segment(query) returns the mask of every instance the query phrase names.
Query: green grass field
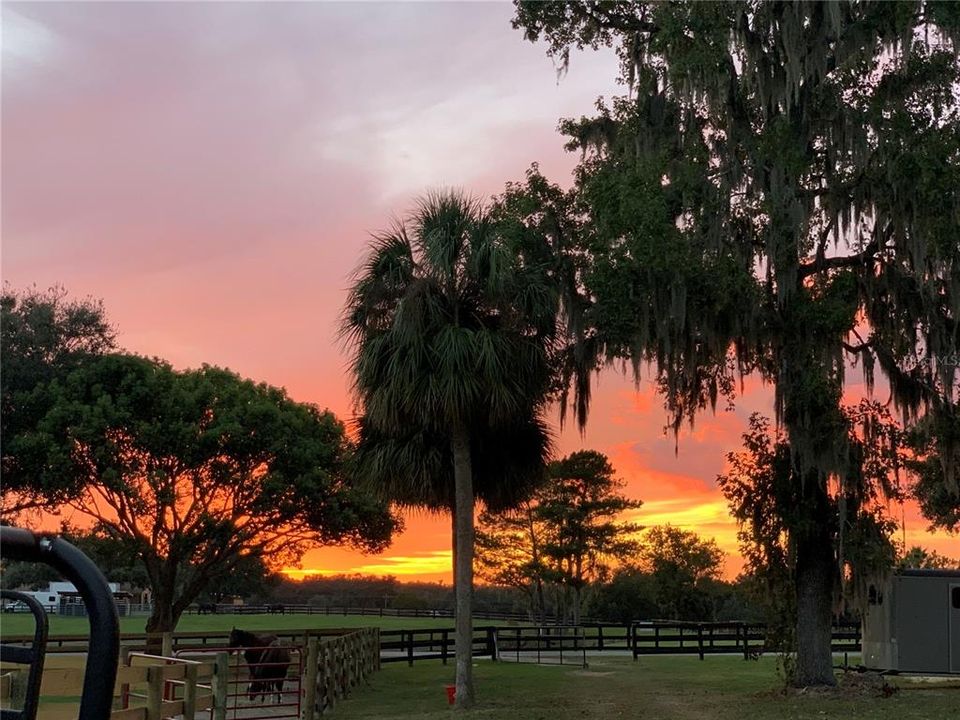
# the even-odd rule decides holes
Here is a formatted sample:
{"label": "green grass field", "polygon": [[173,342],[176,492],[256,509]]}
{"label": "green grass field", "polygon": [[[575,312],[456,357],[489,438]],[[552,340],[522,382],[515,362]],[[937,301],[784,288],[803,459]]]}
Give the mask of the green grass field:
{"label": "green grass field", "polygon": [[[884,698],[879,681],[852,673],[842,678],[839,691],[784,692],[772,656],[751,663],[734,656],[708,656],[704,662],[694,657],[645,657],[636,662],[621,655],[592,656],[587,670],[569,666],[559,667],[476,660],[478,706],[464,716],[472,718],[508,718],[519,720],[606,720],[611,717],[668,720],[827,720],[945,720],[960,716],[960,680],[922,684],[903,678],[892,679],[896,692]],[[334,716],[346,720],[451,718],[444,687],[453,680],[454,666],[428,660],[409,667],[405,664],[388,664],[335,709]],[[178,630],[224,630],[236,625],[255,630],[379,626],[385,629],[404,628],[453,627],[449,619],[430,620],[333,615],[184,615]],[[52,616],[51,633],[86,635],[86,619]],[[24,634],[31,630],[32,620],[25,615],[0,615],[2,635]],[[123,632],[141,632],[144,618],[122,619]],[[51,668],[63,663],[51,655]]]}
{"label": "green grass field", "polygon": [[[449,618],[403,618],[350,615],[282,615],[278,614],[246,615],[223,614],[219,615],[183,615],[176,629],[180,631],[228,630],[234,626],[253,631],[266,630],[328,628],[376,627],[383,629],[453,628],[453,620]],[[50,615],[49,620],[50,635],[86,635],[88,631],[87,619]],[[33,617],[25,614],[0,614],[0,635],[19,635],[33,633]],[[120,619],[121,632],[144,632],[146,617],[134,617]],[[516,624],[500,621],[475,620],[476,626]]]}
{"label": "green grass field", "polygon": [[[519,720],[603,720],[621,718],[668,720],[817,720],[943,720],[960,717],[960,681],[919,686],[905,679],[896,680],[901,689],[889,697],[883,697],[878,686],[866,683],[861,676],[851,677],[840,690],[829,692],[784,693],[772,657],[749,663],[733,657],[709,657],[702,662],[694,657],[645,657],[636,662],[624,657],[592,657],[589,669],[482,661],[475,663],[478,706],[464,716],[472,718],[508,718]],[[454,666],[431,662],[413,666],[388,665],[334,710],[333,715],[340,720],[451,718],[443,687],[453,680]]]}

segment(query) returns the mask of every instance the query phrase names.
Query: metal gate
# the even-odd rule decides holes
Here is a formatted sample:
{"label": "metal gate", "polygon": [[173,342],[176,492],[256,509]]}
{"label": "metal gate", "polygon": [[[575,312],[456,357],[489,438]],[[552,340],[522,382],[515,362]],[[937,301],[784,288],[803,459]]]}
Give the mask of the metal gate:
{"label": "metal gate", "polygon": [[[195,657],[201,654],[216,653],[229,653],[229,671],[226,686],[226,720],[256,720],[262,718],[273,720],[288,718],[300,718],[303,696],[303,679],[306,654],[302,645],[285,645],[281,646],[290,652],[290,662],[260,662],[248,663],[243,655],[245,650],[264,650],[263,647],[216,647],[205,646],[201,649],[184,649],[174,652],[175,656],[187,655]],[[284,665],[288,666],[282,687],[278,694],[274,687],[266,687],[263,680],[257,678],[259,671],[273,669]],[[214,720],[212,709],[209,720]]]}
{"label": "metal gate", "polygon": [[496,658],[503,660],[512,660],[516,662],[530,662],[538,664],[553,664],[558,665],[573,664],[587,668],[585,637],[582,626],[543,626],[541,627],[500,627],[495,630]]}

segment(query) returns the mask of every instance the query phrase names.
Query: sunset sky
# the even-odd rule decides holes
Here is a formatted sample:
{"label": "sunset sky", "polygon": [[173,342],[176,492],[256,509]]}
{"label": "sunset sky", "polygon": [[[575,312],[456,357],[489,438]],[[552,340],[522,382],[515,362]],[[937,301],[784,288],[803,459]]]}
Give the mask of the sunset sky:
{"label": "sunset sky", "polygon": [[[617,63],[611,52],[576,55],[562,79],[544,52],[510,27],[510,3],[3,3],[2,14],[2,278],[14,288],[62,284],[72,295],[102,297],[124,348],[189,368],[207,362],[229,367],[246,376],[286,388],[293,398],[328,407],[345,420],[352,414],[345,354],[335,335],[351,274],[362,259],[370,235],[410,208],[415,197],[432,188],[458,185],[484,198],[498,192],[536,161],[547,176],[566,185],[577,158],[564,153],[556,127],[559,118],[591,113],[597,96],[616,94]],[[607,453],[631,496],[645,501],[634,519],[645,525],[672,523],[715,538],[728,554],[727,574],[738,571],[735,530],[715,483],[726,453],[737,448],[751,411],[772,412],[772,390],[749,380],[734,410],[704,416],[676,442],[662,431],[666,421],[661,402],[644,381],[638,388],[615,367],[599,376],[587,434],[558,430],[558,451],[593,448]],[[413,514],[391,548],[377,557],[332,547],[307,554],[303,568],[327,572],[361,572],[449,580],[449,519]],[[928,535],[915,508],[906,507],[906,541],[960,556],[960,539]],[[864,389],[854,383],[847,392],[855,399]]]}

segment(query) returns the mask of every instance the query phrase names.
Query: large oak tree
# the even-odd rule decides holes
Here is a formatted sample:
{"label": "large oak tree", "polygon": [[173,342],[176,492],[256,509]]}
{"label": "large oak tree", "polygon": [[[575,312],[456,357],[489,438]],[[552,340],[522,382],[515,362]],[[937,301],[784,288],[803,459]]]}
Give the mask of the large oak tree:
{"label": "large oak tree", "polygon": [[41,487],[51,478],[69,477],[81,491],[66,499],[67,505],[95,521],[99,532],[126,543],[143,564],[153,592],[153,611],[147,623],[148,631],[172,630],[183,611],[215,580],[253,557],[265,559],[273,566],[297,562],[306,548],[344,542],[372,552],[386,547],[396,523],[385,505],[342,472],[350,449],[342,424],[329,412],[290,399],[283,390],[246,380],[229,371],[207,366],[197,370],[176,371],[164,362],[126,355],[105,355],[33,390],[47,411],[31,430],[20,433],[14,449],[38,460],[32,468]]}
{"label": "large oak tree", "polygon": [[574,48],[613,46],[619,54],[627,94],[599,107],[596,116],[562,123],[571,148],[583,153],[572,193],[545,193],[543,179],[533,173],[526,194],[548,202],[529,221],[564,241],[578,276],[567,284],[580,298],[575,383],[582,420],[588,374],[603,359],[624,358],[638,370],[651,361],[675,427],[735,391],[737,378],[755,372],[775,387],[775,413],[790,446],[793,476],[809,515],[794,531],[799,684],[833,684],[829,629],[837,571],[831,538],[829,483],[856,488],[857,466],[841,404],[849,364],[861,367],[869,389],[879,369],[906,424],[923,415],[931,431],[928,504],[941,509],[959,498],[958,347],[960,343],[960,102],[960,14],[955,3],[915,2],[518,2],[514,23],[531,40],[544,39],[563,66]]}

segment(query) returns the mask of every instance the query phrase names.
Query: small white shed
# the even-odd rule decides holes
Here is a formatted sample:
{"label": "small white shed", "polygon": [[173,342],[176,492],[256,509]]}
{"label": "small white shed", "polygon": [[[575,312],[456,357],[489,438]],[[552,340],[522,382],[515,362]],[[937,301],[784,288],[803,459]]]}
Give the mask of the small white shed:
{"label": "small white shed", "polygon": [[912,570],[901,571],[893,575],[882,585],[870,588],[867,611],[864,617],[862,640],[864,666],[874,669],[916,673],[960,673],[960,570]]}

